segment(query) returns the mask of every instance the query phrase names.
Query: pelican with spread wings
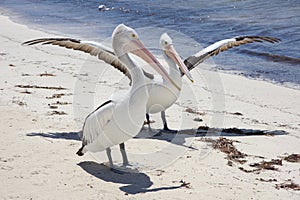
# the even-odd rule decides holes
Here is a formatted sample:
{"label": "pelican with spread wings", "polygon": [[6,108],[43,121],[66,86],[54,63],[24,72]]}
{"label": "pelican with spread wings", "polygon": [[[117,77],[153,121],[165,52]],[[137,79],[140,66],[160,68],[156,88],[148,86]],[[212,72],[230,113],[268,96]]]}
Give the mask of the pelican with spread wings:
{"label": "pelican with spread wings", "polygon": [[[127,165],[128,163],[124,142],[136,136],[142,128],[146,111],[146,105],[148,101],[149,94],[148,89],[148,84],[141,68],[131,60],[129,53],[134,54],[138,56],[148,63],[153,68],[166,80],[170,82],[174,87],[179,88],[170,77],[165,69],[153,55],[148,51],[140,40],[137,34],[133,29],[121,24],[116,27],[112,35],[112,45],[116,56],[101,49],[82,45],[73,40],[56,40],[61,42],[65,42],[64,45],[72,44],[73,49],[75,44],[79,45],[75,48],[88,52],[93,55],[119,69],[131,78],[132,83],[128,92],[122,96],[118,95],[118,98],[112,98],[101,105],[86,117],[80,136],[82,143],[82,147],[78,150],[77,154],[81,156],[88,151],[93,152],[97,152],[106,150],[111,168],[113,164],[110,147],[119,144],[123,160],[123,165]],[[38,43],[39,40],[33,40],[23,43],[30,45]]]}
{"label": "pelican with spread wings", "polygon": [[[160,48],[162,49],[163,55],[169,66],[169,74],[172,80],[175,84],[170,85],[170,81],[156,81],[153,75],[144,71],[144,75],[152,80],[151,87],[149,91],[149,100],[147,104],[147,111],[146,118],[150,127],[149,113],[157,113],[161,112],[161,116],[164,125],[163,130],[166,131],[171,131],[168,127],[165,115],[165,110],[175,103],[179,96],[182,82],[181,76],[186,75],[191,80],[193,80],[190,73],[188,72],[198,66],[207,59],[212,56],[218,55],[219,53],[241,45],[257,42],[258,43],[266,42],[275,43],[281,41],[278,38],[262,36],[239,36],[228,39],[221,40],[186,58],[183,62],[185,66],[182,66],[182,62],[175,49],[171,38],[165,33],[160,37]],[[43,38],[32,41],[30,44],[38,43],[55,45],[85,52],[95,56],[100,49],[110,54],[115,54],[113,50],[99,43],[91,41],[84,41],[68,38]],[[120,71],[130,78],[130,75],[125,68],[115,67]]]}

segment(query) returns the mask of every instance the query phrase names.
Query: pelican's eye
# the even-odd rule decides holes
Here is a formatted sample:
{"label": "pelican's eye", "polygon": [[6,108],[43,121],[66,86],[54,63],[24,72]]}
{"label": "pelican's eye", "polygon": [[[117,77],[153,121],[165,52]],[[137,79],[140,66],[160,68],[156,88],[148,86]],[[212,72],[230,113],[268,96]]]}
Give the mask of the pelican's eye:
{"label": "pelican's eye", "polygon": [[168,42],[166,41],[163,43],[166,45],[168,45]]}
{"label": "pelican's eye", "polygon": [[137,38],[137,35],[133,33],[131,36],[133,37],[131,38]]}

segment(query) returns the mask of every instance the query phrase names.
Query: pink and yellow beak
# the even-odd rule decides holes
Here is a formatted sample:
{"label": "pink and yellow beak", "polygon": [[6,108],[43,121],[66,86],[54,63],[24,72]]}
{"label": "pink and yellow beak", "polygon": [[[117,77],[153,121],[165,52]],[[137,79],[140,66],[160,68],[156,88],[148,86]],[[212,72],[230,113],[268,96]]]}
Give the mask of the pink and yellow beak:
{"label": "pink and yellow beak", "polygon": [[188,77],[188,80],[189,78],[191,82],[195,82],[194,81],[190,72],[186,66],[183,62],[175,49],[172,44],[170,44],[165,48],[164,52],[165,50],[166,55],[172,59],[179,67],[184,74]]}
{"label": "pink and yellow beak", "polygon": [[162,76],[171,83],[179,90],[181,90],[181,86],[180,88],[171,78],[166,70],[160,63],[152,54],[153,53],[149,52],[140,40],[136,39],[134,40],[133,40],[125,46],[125,50],[134,54],[140,57],[144,60],[151,66]]}

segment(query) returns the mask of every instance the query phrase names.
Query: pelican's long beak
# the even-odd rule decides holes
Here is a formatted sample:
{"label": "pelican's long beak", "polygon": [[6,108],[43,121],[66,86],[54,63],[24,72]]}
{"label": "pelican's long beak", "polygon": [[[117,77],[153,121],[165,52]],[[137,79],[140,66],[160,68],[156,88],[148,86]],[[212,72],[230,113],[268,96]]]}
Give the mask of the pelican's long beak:
{"label": "pelican's long beak", "polygon": [[167,46],[165,52],[167,56],[171,58],[179,67],[184,74],[192,81],[190,82],[194,82],[194,81],[190,72],[186,66],[183,62],[178,54],[172,44],[171,44]]}
{"label": "pelican's long beak", "polygon": [[160,63],[152,54],[153,53],[149,52],[140,40],[136,39],[137,40],[133,40],[125,46],[125,50],[134,54],[140,57],[144,60],[151,66],[162,76],[167,80],[169,81],[180,91],[181,89],[171,78],[166,70]]}

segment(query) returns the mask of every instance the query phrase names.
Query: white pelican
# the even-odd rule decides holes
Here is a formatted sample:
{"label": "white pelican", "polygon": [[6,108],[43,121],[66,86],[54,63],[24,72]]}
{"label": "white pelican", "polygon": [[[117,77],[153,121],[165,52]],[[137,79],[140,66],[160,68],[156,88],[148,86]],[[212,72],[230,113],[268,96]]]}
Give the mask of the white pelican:
{"label": "white pelican", "polygon": [[[279,39],[270,37],[252,36],[241,36],[233,38],[222,40],[215,43],[209,46],[184,60],[184,64],[187,66],[189,71],[196,67],[206,59],[211,56],[216,55],[220,52],[227,50],[232,47],[237,46],[248,43],[257,42],[261,42],[265,41],[269,42],[274,43],[279,41]],[[155,103],[162,106],[156,106],[157,109],[147,110],[146,118],[150,129],[150,122],[149,113],[156,113],[161,112],[161,117],[164,125],[163,130],[166,131],[173,131],[168,128],[165,116],[165,110],[175,103],[179,95],[179,91],[171,86],[167,86],[169,83],[164,84],[168,87],[174,89],[166,91],[162,92],[164,89],[159,90],[153,89],[150,92],[149,100],[147,105],[147,109],[155,104]],[[169,52],[176,52],[176,50],[174,49],[172,40],[167,33],[161,34],[160,43],[160,48],[162,49],[164,58],[167,62],[170,68],[169,74],[176,84],[181,87],[182,83],[181,78],[186,72],[182,73],[183,71],[180,72],[176,66],[175,59],[169,59],[173,57]],[[154,99],[153,97],[159,97]],[[174,93],[169,93],[172,91]],[[182,68],[179,69],[182,70]]]}
{"label": "white pelican", "polygon": [[[271,37],[253,36],[239,36],[232,38],[219,41],[209,46],[184,60],[184,63],[188,69],[190,71],[206,60],[208,58],[233,47],[249,43],[266,41],[272,43],[280,41],[280,39]],[[149,113],[156,113],[161,112],[161,117],[164,125],[163,130],[173,132],[173,130],[168,129],[167,122],[165,116],[165,110],[175,103],[179,95],[179,91],[168,83],[152,88],[149,93],[149,100],[147,106],[147,112],[146,117],[150,130],[150,120]],[[162,49],[164,58],[167,62],[169,66],[170,70],[169,74],[173,81],[181,88],[182,82],[181,78],[184,74],[190,74],[182,70],[187,69],[180,67],[181,68],[176,67],[177,62],[173,62],[181,57],[174,59],[174,55],[178,55],[177,53],[173,54],[172,52],[176,52],[175,48],[174,50],[172,39],[165,33],[161,35],[160,42],[160,48]]]}
{"label": "white pelican", "polygon": [[182,84],[182,80],[181,73],[186,74],[189,79],[193,82],[192,76],[189,71],[174,48],[171,38],[169,37],[167,33],[161,35],[159,44],[161,51],[162,49],[162,54],[169,67],[169,74],[172,79],[176,84],[176,85],[180,87],[179,89],[175,87],[170,84],[165,80],[156,80],[151,82],[151,87],[149,91],[149,99],[147,105],[147,112],[146,117],[148,124],[150,130],[151,130],[150,123],[150,118],[149,114],[153,114],[161,112],[161,116],[163,123],[163,130],[165,131],[174,132],[168,128],[167,123],[165,116],[165,110],[175,103],[179,97]]}
{"label": "white pelican", "polygon": [[[177,69],[174,63],[174,56],[171,55],[170,51],[176,52],[173,46],[171,38],[166,34],[162,34],[160,41],[160,47],[163,51],[163,55],[167,62],[170,68],[169,74],[179,88],[175,89],[173,86],[156,84],[159,87],[152,87],[152,90],[149,91],[149,100],[147,106],[147,112],[146,119],[150,125],[149,114],[147,113],[154,113],[161,112],[161,116],[164,124],[163,130],[169,131],[166,120],[165,115],[165,110],[173,104],[177,100],[178,96],[181,86],[181,79],[178,74],[185,75]],[[198,66],[208,58],[233,47],[255,42],[266,42],[275,43],[280,41],[280,39],[271,37],[257,36],[238,36],[233,38],[221,40],[205,48],[184,60],[184,63],[188,69],[190,71]],[[74,39],[68,38],[51,38],[47,39],[36,40],[36,43],[40,43],[56,45],[64,47],[82,51],[89,53],[93,55],[91,50],[96,51],[101,49],[111,54],[114,54],[112,50],[108,47],[96,42],[90,41],[82,41]],[[126,69],[117,68],[130,78]],[[184,73],[188,74],[181,65],[182,64],[175,60],[176,64],[181,67]],[[151,74],[144,72],[147,77],[154,78]],[[163,88],[169,92],[160,92],[159,88]],[[187,76],[191,79],[190,75]]]}
{"label": "white pelican", "polygon": [[[110,64],[123,70],[127,69],[125,73],[129,72],[132,82],[132,84],[129,92],[120,99],[120,95],[118,95],[118,99],[111,99],[100,106],[94,111],[86,117],[80,137],[82,141],[82,146],[77,153],[81,157],[86,151],[95,152],[106,150],[111,168],[113,165],[110,147],[119,144],[123,160],[123,165],[127,165],[128,163],[124,142],[137,135],[141,129],[144,121],[144,117],[146,113],[146,104],[148,100],[148,91],[147,82],[143,73],[142,69],[137,66],[131,59],[128,53],[132,53],[140,57],[148,63],[163,77],[174,85],[174,87],[178,87],[169,76],[168,73],[155,57],[147,50],[139,39],[137,33],[132,29],[122,24],[116,27],[112,35],[112,46],[118,58],[100,49],[90,48],[85,48],[85,51],[93,55],[96,55],[101,59]],[[24,43],[29,45],[39,43],[47,43],[47,40],[43,39],[36,39]]]}

